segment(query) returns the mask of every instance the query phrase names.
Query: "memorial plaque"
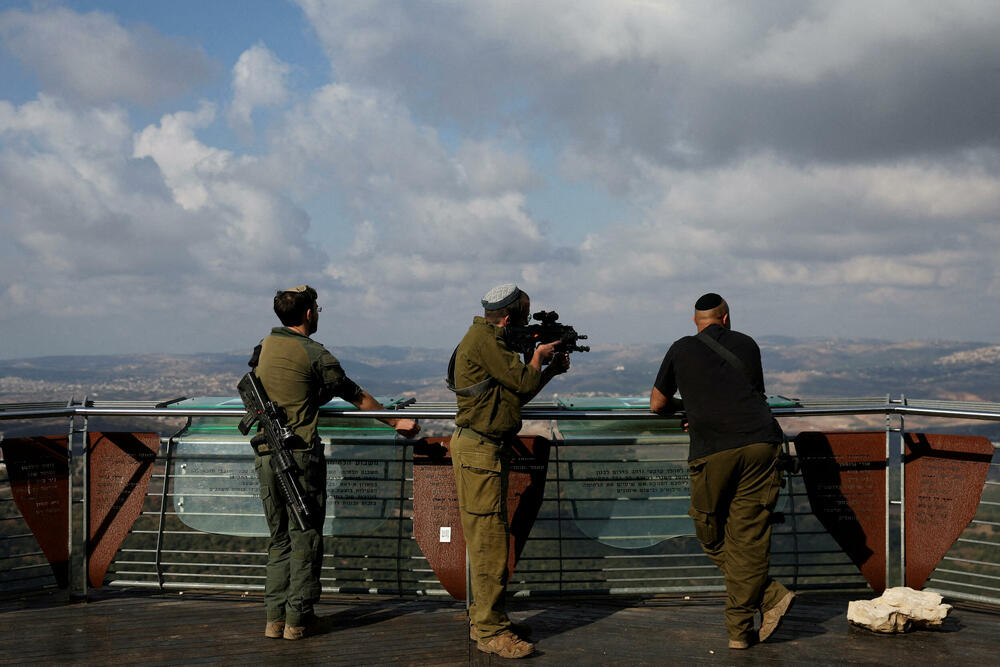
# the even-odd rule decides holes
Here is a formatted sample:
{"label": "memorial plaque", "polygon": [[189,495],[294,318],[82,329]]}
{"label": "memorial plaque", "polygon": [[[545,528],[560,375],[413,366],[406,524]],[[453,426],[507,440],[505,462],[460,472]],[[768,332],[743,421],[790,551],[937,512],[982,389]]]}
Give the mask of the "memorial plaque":
{"label": "memorial plaque", "polygon": [[1,444],[10,483],[13,500],[50,564],[58,586],[65,589],[69,584],[68,567],[69,550],[68,457],[67,436],[40,436],[34,437],[4,439]]}
{"label": "memorial plaque", "polygon": [[[413,483],[414,537],[443,587],[456,599],[466,599],[465,565],[466,547],[461,524],[455,479],[449,447],[450,438],[426,438],[414,446]],[[511,462],[507,500],[508,520],[511,536],[508,571],[511,576],[537,516],[543,497],[550,444],[548,440],[535,436],[520,437]]]}
{"label": "memorial plaque", "polygon": [[141,511],[159,447],[159,436],[154,433],[94,433],[88,433],[89,459],[89,580],[91,587],[100,588],[110,563]]}
{"label": "memorial plaque", "polygon": [[[645,548],[675,537],[694,534],[693,525],[687,511],[690,504],[690,477],[686,463],[635,460],[615,461],[605,459],[600,461],[563,461],[568,471],[560,487],[561,501],[568,505],[578,528],[586,535],[608,546],[625,549]],[[624,456],[630,459],[639,455],[623,447]],[[661,451],[653,451],[650,456],[662,455]]]}
{"label": "memorial plaque", "polygon": [[[560,450],[558,477],[559,512],[568,510],[576,528],[584,535],[606,546],[618,549],[640,549],[652,547],[668,539],[694,534],[693,523],[688,515],[690,483],[686,460],[689,452],[689,435],[682,429],[679,417],[667,417],[659,419],[636,421],[610,420],[557,420],[557,428],[566,445]],[[648,396],[635,398],[605,397],[559,399],[559,403],[568,411],[593,411],[629,409],[648,411]]]}
{"label": "memorial plaque", "polygon": [[[172,470],[175,509],[180,520],[199,531],[238,536],[269,536],[269,531],[263,512],[252,450],[248,442],[202,442],[179,440]],[[368,439],[372,444],[353,444],[329,443],[324,446],[327,471],[327,501],[323,531],[325,535],[358,535],[375,532],[389,518],[398,515],[403,448],[394,444],[390,430],[389,439]]]}
{"label": "memorial plaque", "polygon": [[920,591],[934,569],[965,528],[975,516],[994,452],[992,443],[986,437],[906,433],[905,439],[906,448],[904,473],[905,507],[906,586]]}
{"label": "memorial plaque", "polygon": [[[238,419],[230,417],[195,418],[188,428],[175,438],[170,472],[174,507],[179,519],[194,530],[235,536],[264,537],[270,535],[263,511],[250,436],[243,436],[237,429]],[[327,500],[323,533],[331,536],[373,534],[389,520],[396,520],[400,513],[400,497],[403,493],[404,449],[392,427],[373,419],[344,419],[320,414],[318,429],[327,469]],[[240,398],[206,397],[175,404],[180,409],[204,407],[221,408],[243,407]],[[342,409],[354,407],[344,401],[334,400],[327,406]],[[395,398],[376,398],[386,405],[393,404]]]}
{"label": "memorial plaque", "polygon": [[802,432],[795,438],[795,445],[808,498],[813,513],[837,543],[859,568],[873,589],[880,594],[886,587],[886,433],[881,432],[848,432],[842,433]]}

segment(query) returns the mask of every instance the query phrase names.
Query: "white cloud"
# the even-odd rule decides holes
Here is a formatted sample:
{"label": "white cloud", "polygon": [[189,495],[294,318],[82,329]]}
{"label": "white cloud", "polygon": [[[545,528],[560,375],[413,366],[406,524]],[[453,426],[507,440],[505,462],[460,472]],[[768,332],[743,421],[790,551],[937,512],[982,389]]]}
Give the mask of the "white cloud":
{"label": "white cloud", "polygon": [[215,107],[204,103],[197,112],[180,112],[164,116],[158,126],[149,126],[136,135],[133,157],[137,158],[152,157],[163,174],[166,183],[173,191],[175,201],[186,210],[196,211],[209,203],[209,193],[205,183],[206,179],[225,172],[235,160],[231,152],[206,146],[196,138],[195,131],[215,121]]}
{"label": "white cloud", "polygon": [[329,181],[363,193],[367,189],[417,191],[435,189],[440,183],[455,179],[455,171],[433,128],[421,126],[413,122],[407,109],[390,95],[377,90],[330,83],[316,91],[294,108],[274,131],[271,148],[289,183],[305,191],[318,191],[329,187]]}
{"label": "white cloud", "polygon": [[979,156],[942,163],[919,159],[895,164],[845,166],[829,165],[798,166],[766,154],[720,169],[691,171],[664,169],[650,175],[650,191],[664,193],[655,215],[670,224],[712,231],[714,246],[755,256],[763,253],[782,258],[806,252],[815,257],[846,256],[873,250],[893,254],[908,254],[926,245],[962,246],[981,234],[980,221],[1000,213],[1000,174],[985,169]]}
{"label": "white cloud", "polygon": [[[554,249],[526,207],[524,192],[538,181],[525,157],[505,151],[494,143],[482,141],[465,142],[452,151],[441,142],[433,128],[418,124],[393,96],[369,89],[330,84],[317,91],[309,100],[292,110],[274,132],[269,161],[274,172],[284,174],[288,184],[304,194],[334,191],[349,203],[366,240],[354,243],[355,254],[365,247],[364,260],[371,254],[387,254],[441,261],[453,256],[464,256],[468,262],[491,262],[499,265],[538,261],[550,256]],[[369,240],[378,236],[377,248]]]}
{"label": "white cloud", "polygon": [[490,194],[508,191],[517,191],[521,192],[532,189],[539,184],[539,178],[528,159],[524,155],[514,154],[491,142],[474,140],[464,142],[456,152],[454,160],[459,171],[458,180],[459,185],[466,186],[472,192],[479,194]]}
{"label": "white cloud", "polygon": [[292,270],[308,259],[317,259],[318,255],[307,248],[303,238],[309,226],[304,213],[286,197],[256,178],[256,160],[250,157],[237,157],[228,152],[207,146],[196,137],[195,130],[214,121],[214,108],[206,105],[194,113],[180,113],[164,116],[158,126],[149,126],[136,135],[134,154],[136,158],[150,157],[157,164],[173,194],[174,201],[186,211],[197,213],[199,218],[212,218],[212,227],[198,229],[213,243],[198,243],[193,254],[200,259],[204,269],[220,277],[227,274],[239,275],[252,265],[256,271],[274,274]]}
{"label": "white cloud", "polygon": [[257,44],[242,53],[234,67],[232,76],[233,98],[227,116],[230,123],[245,138],[252,137],[252,124],[251,115],[256,108],[278,106],[284,103],[288,97],[286,81],[291,69],[289,65],[281,61],[264,44]]}
{"label": "white cloud", "polygon": [[790,158],[842,162],[892,159],[915,152],[945,153],[984,142],[996,145],[993,63],[1000,57],[1000,13],[994,3],[975,1],[942,4],[933,1],[870,3],[851,0],[836,3],[638,2],[607,1],[403,4],[376,1],[363,6],[315,0],[300,0],[341,80],[393,89],[414,112],[477,128],[485,123],[524,132],[531,141],[546,141],[554,131],[565,139],[560,146],[605,163],[610,185],[620,184],[636,157],[681,168],[722,163],[764,149]]}
{"label": "white cloud", "polygon": [[683,328],[694,300],[705,291],[720,291],[743,305],[739,324],[757,332],[905,337],[990,336],[987,324],[972,334],[942,333],[954,329],[948,320],[963,311],[983,313],[983,294],[997,284],[995,222],[1000,215],[1000,173],[985,167],[998,157],[980,153],[942,163],[927,159],[871,166],[795,165],[765,154],[723,168],[703,170],[649,169],[646,183],[634,195],[648,202],[641,217],[589,234],[580,249],[580,265],[564,268],[554,285],[599,338],[623,336],[605,318],[621,323],[637,320],[644,331],[660,316],[650,310],[665,310]]}
{"label": "white cloud", "polygon": [[103,104],[128,101],[147,105],[185,93],[195,86],[207,81],[215,67],[202,50],[164,37],[148,29],[129,30],[110,14],[97,11],[81,14],[62,7],[31,13],[15,10],[0,13],[0,38],[7,49],[36,72],[45,91],[89,104]]}
{"label": "white cloud", "polygon": [[123,111],[81,110],[44,97],[20,106],[0,104],[0,197],[5,203],[0,219],[8,247],[0,267],[0,321],[15,331],[26,318],[49,330],[63,328],[96,346],[148,339],[152,345],[177,345],[177,337],[196,336],[179,346],[205,350],[196,337],[211,341],[206,349],[219,349],[231,335],[207,326],[216,308],[228,307],[234,327],[248,318],[270,320],[259,309],[246,313],[246,294],[267,294],[277,284],[292,284],[320,276],[326,258],[304,241],[309,222],[302,210],[275,189],[261,185],[254,175],[252,160],[205,146],[193,131],[212,120],[212,108],[174,114],[133,136]]}
{"label": "white cloud", "polygon": [[[126,25],[110,14],[52,10],[0,13],[0,39],[16,58],[37,73],[43,89],[26,104],[0,100],[0,222],[8,243],[0,248],[0,320],[7,331],[33,307],[67,330],[96,316],[123,320],[171,348],[220,349],[181,339],[211,335],[218,342],[271,322],[266,302],[275,285],[314,282],[351,320],[325,320],[345,342],[448,345],[492,282],[520,280],[538,305],[556,309],[600,342],[669,338],[661,323],[669,318],[685,332],[692,302],[704,290],[721,291],[741,306],[739,324],[759,333],[996,337],[997,317],[969,318],[968,312],[996,312],[1000,275],[992,254],[1000,239],[1000,137],[993,65],[1000,56],[1000,12],[989,3],[803,3],[677,2],[331,3],[301,0],[330,63],[329,77],[304,92],[288,85],[299,65],[274,55],[298,52],[248,33],[232,69],[231,90],[157,111],[158,122],[136,121],[130,104],[164,99],[204,80],[208,60],[202,51]],[[607,204],[564,246],[570,215],[595,201]],[[251,152],[232,144],[225,122],[246,140],[264,117],[268,129]],[[53,34],[65,36],[50,52],[37,46]],[[168,53],[165,67],[149,54]]]}
{"label": "white cloud", "polygon": [[906,0],[885,0],[875,3],[858,0],[848,0],[836,3],[816,3],[792,22],[771,31],[759,41],[754,53],[737,70],[737,75],[797,84],[813,84],[829,78],[861,76],[867,71],[875,75],[883,71],[884,63],[894,63],[903,53],[954,47],[953,39],[991,39],[997,28],[998,18],[993,3],[976,0],[952,2],[945,5],[933,2],[916,3]]}
{"label": "white cloud", "polygon": [[[413,7],[385,0],[345,5],[331,0],[297,0],[335,62],[358,73],[376,70],[385,62],[397,56],[400,49],[436,44],[443,53],[465,48],[469,63],[479,63],[488,58],[514,58],[547,63],[546,70],[557,70],[564,75],[586,67],[620,61],[653,58],[669,61],[672,57],[700,52],[725,53],[724,39],[732,37],[752,10],[722,3],[647,2],[636,0],[609,3],[598,0],[568,0],[540,3],[522,0],[500,3],[466,3],[459,0],[440,1],[432,6]],[[483,46],[478,53],[472,45]]]}

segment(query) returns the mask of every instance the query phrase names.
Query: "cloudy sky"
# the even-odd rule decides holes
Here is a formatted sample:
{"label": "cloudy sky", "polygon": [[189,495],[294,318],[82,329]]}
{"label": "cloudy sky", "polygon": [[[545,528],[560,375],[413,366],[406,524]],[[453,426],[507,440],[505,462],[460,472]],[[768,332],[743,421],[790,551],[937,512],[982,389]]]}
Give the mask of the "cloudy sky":
{"label": "cloudy sky", "polygon": [[1000,4],[993,1],[700,2],[573,0],[482,2],[171,1],[13,1],[0,14],[0,357],[88,353],[229,351],[248,348],[275,322],[269,303],[276,288],[306,282],[318,288],[324,309],[317,338],[331,346],[380,344],[449,347],[459,339],[490,285],[514,280],[532,294],[534,306],[557,310],[595,343],[668,342],[691,331],[691,305],[703,291],[720,291],[732,304],[735,327],[753,334],[1000,341]]}

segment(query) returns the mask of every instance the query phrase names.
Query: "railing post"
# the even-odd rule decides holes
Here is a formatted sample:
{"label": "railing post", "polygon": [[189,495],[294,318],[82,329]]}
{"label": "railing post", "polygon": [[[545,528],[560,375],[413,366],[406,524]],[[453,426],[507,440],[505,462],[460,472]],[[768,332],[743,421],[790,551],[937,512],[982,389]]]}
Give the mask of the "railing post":
{"label": "railing post", "polygon": [[[68,518],[67,533],[67,569],[68,591],[71,598],[75,597],[74,589],[78,573],[74,572],[74,544],[76,531],[74,529],[74,472],[75,460],[74,456],[75,422],[76,417],[75,413],[71,413],[68,419],[67,458],[67,514]],[[75,402],[75,397],[71,397],[67,404],[67,409],[71,409]]]}
{"label": "railing post", "polygon": [[[900,524],[899,535],[900,563],[899,586],[905,586],[906,580],[906,495],[905,482],[906,458],[905,416],[901,413],[899,417],[900,456],[899,461],[899,486]],[[904,406],[908,403],[905,395],[901,395],[900,404]]]}
{"label": "railing post", "polygon": [[[790,466],[791,469],[787,470],[784,477],[786,486],[789,505],[789,512],[786,513],[786,517],[790,517],[791,523],[791,531],[793,559],[792,589],[798,589],[800,570],[800,560],[797,523],[796,493],[794,489],[794,481],[792,477],[794,473],[794,466]],[[792,454],[791,449],[792,442],[784,435],[783,440],[782,447],[785,454],[791,459]],[[797,451],[795,457],[797,461]]]}
{"label": "railing post", "polygon": [[[404,506],[406,498],[405,487],[407,477],[406,472],[406,461],[408,442],[406,439],[402,439],[403,447],[402,455],[400,459],[400,480],[397,517],[396,564],[397,594],[403,596],[401,565],[402,557],[403,529],[403,523],[405,519]],[[396,440],[401,439],[397,434]]]}
{"label": "railing post", "polygon": [[891,586],[891,560],[889,556],[891,552],[891,510],[892,506],[891,483],[891,463],[892,459],[891,436],[893,431],[891,406],[893,402],[890,394],[886,396],[885,427],[886,438],[885,443],[885,469],[884,492],[885,496],[884,519],[884,547],[886,556],[885,565],[885,580],[887,586]]}
{"label": "railing post", "polygon": [[163,539],[165,528],[165,516],[172,464],[173,441],[176,437],[189,428],[193,420],[189,415],[184,426],[174,434],[168,437],[165,457],[164,474],[162,479],[161,498],[156,539],[154,559],[154,567],[159,588],[163,591],[164,581],[164,576],[161,568],[162,560]]}
{"label": "railing post", "polygon": [[[85,600],[88,598],[89,590],[90,528],[90,518],[89,514],[90,508],[89,498],[90,494],[89,475],[90,462],[89,431],[89,417],[84,413],[83,420],[83,427],[81,431],[83,456],[82,489],[82,522],[83,558],[83,596]],[[88,407],[88,396],[84,395],[83,406]]]}
{"label": "railing post", "polygon": [[563,519],[563,506],[562,499],[560,453],[559,442],[555,437],[551,437],[552,447],[555,451],[556,475],[556,508],[557,542],[558,590],[561,594],[563,590],[563,542],[562,537]]}
{"label": "railing post", "polygon": [[[902,586],[905,582],[905,543],[904,539],[905,519],[904,468],[905,461],[904,416],[901,411],[893,409],[897,406],[902,407],[906,405],[906,397],[901,395],[900,399],[895,400],[888,396],[885,416],[886,430],[885,489],[886,502],[885,511],[885,521],[886,587]],[[900,525],[898,531],[892,531],[894,506],[900,508],[897,516]],[[895,433],[899,438],[899,448],[892,447],[892,438]],[[898,564],[900,568],[896,577],[893,577],[894,564]],[[900,476],[898,482],[893,484],[893,474]],[[893,426],[894,414],[898,420],[898,426]],[[893,553],[898,553],[898,560],[894,561],[892,557]]]}
{"label": "railing post", "polygon": [[[77,427],[78,413],[74,410],[70,416],[67,443],[68,499],[68,592],[71,599],[87,599],[89,588],[88,574],[89,566],[89,518],[88,514],[89,478],[88,424],[89,419],[85,412],[82,416],[82,428]],[[76,497],[74,480],[78,467],[80,471],[80,486],[79,501]],[[81,435],[81,460],[75,456],[76,435]],[[79,550],[80,571],[74,572],[74,553]],[[74,409],[76,402],[73,396],[67,404],[67,409]],[[86,408],[88,399],[85,395],[81,406]],[[80,508],[79,517],[76,509],[78,504]]]}

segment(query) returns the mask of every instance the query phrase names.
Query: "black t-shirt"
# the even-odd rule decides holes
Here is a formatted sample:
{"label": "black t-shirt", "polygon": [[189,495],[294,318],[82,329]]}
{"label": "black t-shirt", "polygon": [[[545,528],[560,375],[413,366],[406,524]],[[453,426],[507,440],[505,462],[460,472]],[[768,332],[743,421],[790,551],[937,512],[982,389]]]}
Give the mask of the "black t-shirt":
{"label": "black t-shirt", "polygon": [[687,336],[675,341],[665,356],[653,385],[669,399],[679,389],[689,423],[690,444],[689,461],[721,451],[759,442],[781,443],[782,433],[766,402],[759,347],[751,337],[714,324],[703,330],[744,362],[752,377],[752,384],[742,371],[734,367],[695,336]]}

